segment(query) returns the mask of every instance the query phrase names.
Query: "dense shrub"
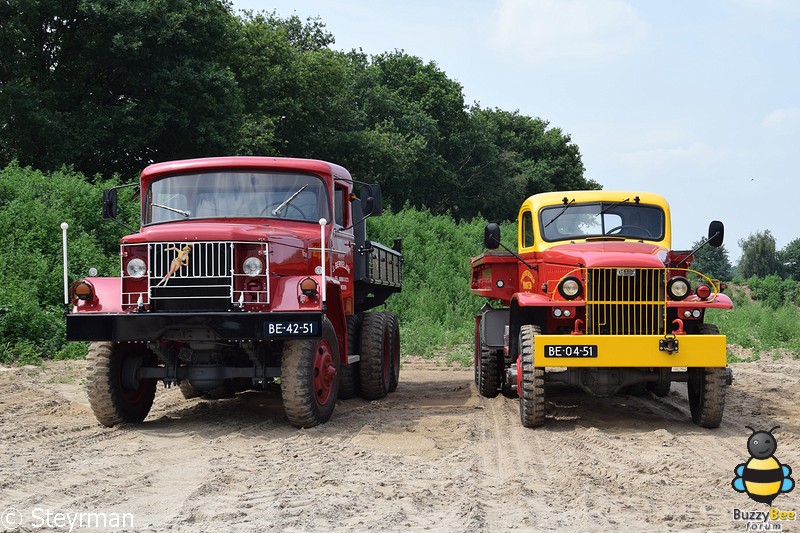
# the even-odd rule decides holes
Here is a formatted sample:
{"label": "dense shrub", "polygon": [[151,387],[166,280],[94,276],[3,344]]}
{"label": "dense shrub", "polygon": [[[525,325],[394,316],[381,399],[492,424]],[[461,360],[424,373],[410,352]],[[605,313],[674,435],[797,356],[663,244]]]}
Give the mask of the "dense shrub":
{"label": "dense shrub", "polygon": [[[486,300],[469,293],[471,273],[469,258],[483,252],[483,232],[486,221],[480,218],[458,223],[448,216],[434,216],[429,212],[406,208],[396,214],[386,214],[369,220],[368,235],[370,239],[390,244],[394,237],[401,236],[403,240],[404,266],[404,283],[402,292],[391,297],[387,305],[399,315],[404,354],[427,355],[445,349],[465,360],[469,360],[474,327],[474,316]],[[503,242],[515,249],[516,228],[508,223],[503,229]]]}
{"label": "dense shrub", "polygon": [[798,293],[800,290],[800,285],[796,280],[790,279],[784,279],[774,274],[761,278],[753,276],[746,281],[751,293],[753,300],[764,302],[764,305],[772,309],[777,309],[785,304],[796,304],[798,300]]}
{"label": "dense shrub", "polygon": [[101,224],[99,212],[103,186],[108,186],[107,182],[92,184],[83,176],[68,169],[46,174],[13,163],[0,170],[0,234],[6,239],[0,250],[0,340],[0,361],[28,362],[36,358],[32,354],[60,357],[75,350],[64,346],[65,330],[63,315],[63,275],[61,222],[69,223],[69,248],[70,280],[87,272],[91,266],[106,275],[113,275],[118,269],[117,248],[122,229],[112,224]]}

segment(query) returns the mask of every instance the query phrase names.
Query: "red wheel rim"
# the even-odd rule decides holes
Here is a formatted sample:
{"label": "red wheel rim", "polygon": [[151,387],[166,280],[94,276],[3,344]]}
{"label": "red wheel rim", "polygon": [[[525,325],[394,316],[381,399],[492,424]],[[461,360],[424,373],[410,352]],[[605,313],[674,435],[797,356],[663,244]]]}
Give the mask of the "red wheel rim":
{"label": "red wheel rim", "polygon": [[334,362],[332,351],[329,342],[323,339],[317,344],[314,363],[313,378],[313,383],[316,400],[318,404],[323,405],[329,401],[333,388],[337,371]]}

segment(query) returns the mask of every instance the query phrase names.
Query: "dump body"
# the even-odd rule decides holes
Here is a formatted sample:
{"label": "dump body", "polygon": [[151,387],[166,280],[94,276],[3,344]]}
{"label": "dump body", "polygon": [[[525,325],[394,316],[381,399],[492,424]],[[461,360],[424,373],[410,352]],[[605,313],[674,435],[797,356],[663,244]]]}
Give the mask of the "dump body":
{"label": "dump body", "polygon": [[[118,377],[131,389],[139,390],[141,382],[156,379],[204,393],[221,388],[233,391],[287,381],[286,353],[291,353],[302,367],[304,357],[310,357],[315,377],[309,386],[318,408],[331,409],[343,377],[345,397],[355,395],[361,351],[358,327],[366,312],[400,290],[402,283],[402,253],[390,248],[366,240],[365,217],[380,213],[380,187],[366,184],[360,197],[350,173],[340,165],[316,160],[257,157],[221,157],[152,164],[140,174],[141,229],[121,240],[119,277],[85,277],[73,284],[67,321],[67,339],[110,343],[112,356],[124,361]],[[104,212],[109,219],[116,215],[116,193],[112,189],[105,194]],[[383,313],[386,328],[397,326],[392,314]],[[313,426],[288,412],[291,423]],[[312,423],[323,421],[330,413],[314,414]],[[138,346],[134,351],[121,348],[126,345]]]}
{"label": "dump body", "polygon": [[[727,382],[725,337],[705,321],[705,312],[712,308],[732,308],[731,299],[721,292],[721,283],[691,269],[691,252],[671,250],[670,211],[665,199],[658,195],[640,192],[569,191],[534,195],[523,202],[518,219],[518,253],[496,250],[499,239],[496,228],[487,229],[487,244],[493,248],[472,260],[471,291],[496,303],[485,306],[476,317],[476,381],[484,395],[491,396],[501,391],[521,397],[524,404],[525,376],[530,375],[530,407],[538,409],[528,425],[540,425],[544,420],[544,384],[556,382],[580,387],[594,395],[612,395],[623,389],[649,389],[663,396],[673,381],[690,381],[690,387],[700,387],[691,376],[699,373],[719,375]],[[712,223],[710,244],[719,246],[722,235],[722,223]],[[711,418],[722,417],[720,405]]]}

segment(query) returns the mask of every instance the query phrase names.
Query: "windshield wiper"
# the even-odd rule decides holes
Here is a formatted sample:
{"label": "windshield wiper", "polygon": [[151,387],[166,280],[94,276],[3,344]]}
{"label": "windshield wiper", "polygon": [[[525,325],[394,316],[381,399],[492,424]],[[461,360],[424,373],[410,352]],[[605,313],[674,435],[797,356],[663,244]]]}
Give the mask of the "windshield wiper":
{"label": "windshield wiper", "polygon": [[285,207],[297,197],[309,184],[305,184],[277,207],[273,210],[272,215],[277,216],[281,210]]}
{"label": "windshield wiper", "polygon": [[544,226],[544,228],[546,228],[558,219],[571,205],[575,203],[575,199],[574,198],[570,201],[567,204],[567,199],[565,196],[564,201],[565,205],[559,213]]}
{"label": "windshield wiper", "polygon": [[191,216],[191,212],[175,208],[169,206],[156,203],[152,202],[151,205],[157,207],[173,212],[177,213],[187,218]]}
{"label": "windshield wiper", "polygon": [[613,203],[607,206],[607,207],[600,211],[600,213],[596,216],[599,216],[603,214],[613,208],[621,204],[626,203],[630,201],[630,198],[626,198],[626,199]]}

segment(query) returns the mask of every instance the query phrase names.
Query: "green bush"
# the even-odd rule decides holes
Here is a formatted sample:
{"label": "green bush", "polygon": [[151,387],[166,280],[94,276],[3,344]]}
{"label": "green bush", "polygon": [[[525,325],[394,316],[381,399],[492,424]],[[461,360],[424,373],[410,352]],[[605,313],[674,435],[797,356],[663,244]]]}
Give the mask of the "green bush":
{"label": "green bush", "polygon": [[784,279],[774,274],[761,278],[754,276],[750,277],[746,282],[751,292],[751,297],[755,300],[763,302],[766,306],[772,309],[777,309],[783,305],[789,303],[796,304],[798,301],[798,292],[800,292],[800,285],[796,280],[790,279]]}
{"label": "green bush", "polygon": [[91,266],[106,275],[114,275],[118,269],[117,251],[121,230],[116,225],[99,223],[102,189],[108,182],[90,183],[83,175],[67,170],[46,174],[12,163],[0,170],[0,232],[6,239],[0,250],[0,283],[3,289],[0,293],[0,362],[31,362],[33,353],[43,357],[56,357],[74,353],[74,349],[65,346],[62,245],[60,223],[69,223],[69,247],[70,281],[87,272]]}
{"label": "green bush", "polygon": [[[469,290],[471,277],[470,258],[483,252],[483,233],[486,221],[480,218],[467,222],[457,222],[450,216],[434,216],[429,211],[406,208],[396,214],[386,214],[368,220],[368,239],[389,244],[398,236],[403,237],[404,276],[402,292],[393,296],[387,303],[400,319],[403,353],[427,356],[444,351],[451,357],[471,364],[474,329],[474,316],[486,300],[471,294]],[[516,238],[516,228],[508,223],[503,228],[503,242],[508,245]]]}

